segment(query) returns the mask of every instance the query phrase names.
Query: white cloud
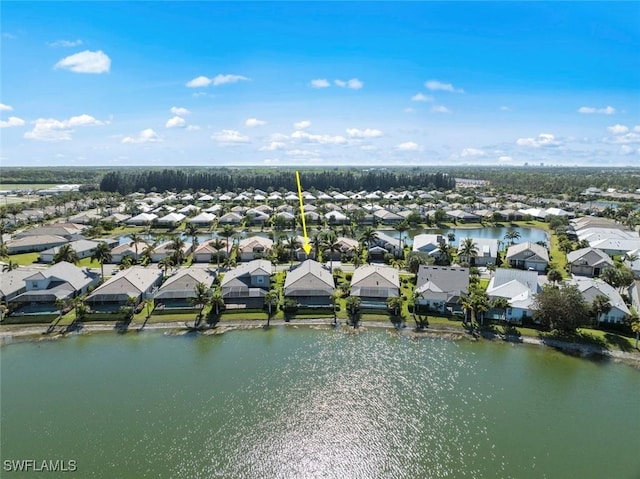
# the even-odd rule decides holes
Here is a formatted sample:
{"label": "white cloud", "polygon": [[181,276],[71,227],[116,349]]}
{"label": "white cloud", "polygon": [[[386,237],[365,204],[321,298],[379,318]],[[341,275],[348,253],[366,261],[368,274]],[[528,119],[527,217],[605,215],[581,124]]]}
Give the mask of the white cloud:
{"label": "white cloud", "polygon": [[516,144],[519,146],[536,147],[534,148],[543,147],[550,147],[559,146],[561,143],[557,140],[555,138],[553,134],[545,133],[540,133],[537,138],[521,138],[516,141]]}
{"label": "white cloud", "polygon": [[211,137],[213,139],[220,143],[249,143],[249,137],[241,134],[239,131],[231,130],[221,130],[221,131],[213,133]]}
{"label": "white cloud", "polygon": [[508,162],[513,161],[513,158],[510,156],[501,156],[497,159],[501,162]]}
{"label": "white cloud", "polygon": [[53,42],[49,42],[46,44],[50,47],[73,47],[78,46],[83,44],[82,40],[78,39],[73,41],[67,40],[58,40]]}
{"label": "white cloud", "polygon": [[86,114],[82,114],[65,120],[49,119],[40,118],[31,123],[34,125],[33,130],[29,131],[24,134],[24,138],[29,139],[43,141],[56,141],[71,140],[71,133],[73,133],[75,127],[90,126],[100,126],[106,124],[98,120],[91,116]]}
{"label": "white cloud", "polygon": [[152,143],[161,142],[162,140],[153,129],[149,128],[148,129],[142,130],[138,136],[134,137],[129,136],[122,139],[122,143],[129,143],[133,144],[142,143]]}
{"label": "white cloud", "polygon": [[245,121],[245,126],[250,127],[256,127],[261,126],[266,124],[266,121],[260,120],[256,118],[250,118]]}
{"label": "white cloud", "polygon": [[305,142],[313,143],[328,144],[344,144],[348,141],[342,136],[320,135],[315,134],[311,134],[307,132],[302,130],[298,130],[291,134],[291,138],[301,140]]}
{"label": "white cloud", "polygon": [[0,103],[0,111],[13,111],[13,107],[5,104]]}
{"label": "white cloud", "polygon": [[425,82],[425,86],[428,90],[433,91],[442,91],[458,93],[464,93],[463,89],[456,88],[450,83],[444,83],[437,80],[430,80]]}
{"label": "white cloud", "polygon": [[23,126],[25,125],[25,121],[22,119],[14,116],[10,116],[7,121],[1,120],[0,121],[0,128],[16,127]]}
{"label": "white cloud", "polygon": [[287,145],[283,142],[272,141],[269,145],[264,146],[259,149],[261,151],[272,151],[284,149],[283,148]]}
{"label": "white cloud", "polygon": [[578,113],[585,114],[597,114],[612,115],[616,113],[616,109],[612,106],[608,106],[603,108],[598,108],[585,106],[581,106],[577,111]]}
{"label": "white cloud", "polygon": [[314,151],[299,149],[294,149],[292,150],[288,150],[286,153],[287,156],[304,157],[318,157],[319,153]]}
{"label": "white cloud", "polygon": [[626,125],[617,124],[606,128],[611,134],[617,135],[626,133],[630,130],[629,129]]}
{"label": "white cloud", "polygon": [[629,155],[640,152],[640,149],[637,149],[637,150],[630,146],[625,144],[621,146],[619,150],[619,154],[624,155]]}
{"label": "white cloud", "polygon": [[236,83],[240,81],[247,81],[250,79],[242,75],[226,74],[217,74],[212,80],[213,86],[217,86],[230,83]]}
{"label": "white cloud", "polygon": [[179,116],[174,116],[167,121],[165,127],[168,128],[182,128],[186,126],[186,122],[185,119]]}
{"label": "white cloud", "polygon": [[183,117],[191,113],[188,109],[180,107],[175,107],[175,106],[170,109],[171,113],[177,116],[179,116]]}
{"label": "white cloud", "polygon": [[354,138],[374,138],[382,136],[383,132],[379,130],[375,129],[369,129],[369,128],[362,130],[353,128],[351,129],[347,129],[346,131],[349,137]]}
{"label": "white cloud", "polygon": [[464,148],[461,153],[461,157],[476,157],[485,156],[485,151],[475,148]]}
{"label": "white cloud", "polygon": [[415,109],[410,107],[408,107],[403,110],[406,113],[414,113],[415,111]]}
{"label": "white cloud", "polygon": [[450,111],[446,106],[441,105],[437,105],[431,108],[431,110],[432,112],[437,113],[451,113],[451,109]]}
{"label": "white cloud", "polygon": [[285,135],[281,133],[275,133],[271,135],[270,138],[273,141],[285,141],[289,139],[289,136]]}
{"label": "white cloud", "polygon": [[363,145],[359,148],[362,150],[367,151],[372,151],[377,150],[377,147],[376,147],[372,145]]}
{"label": "white cloud", "polygon": [[217,86],[230,83],[236,83],[240,81],[247,81],[250,79],[242,75],[226,74],[219,74],[212,78],[209,78],[205,76],[199,76],[193,79],[186,83],[186,86],[190,88],[206,87],[210,85]]}
{"label": "white cloud", "polygon": [[311,126],[311,122],[308,120],[303,120],[293,124],[294,129],[297,130],[302,130],[310,127]]}
{"label": "white cloud", "polygon": [[323,79],[315,79],[311,80],[310,85],[311,87],[319,89],[322,88],[326,88],[330,86],[330,84],[326,79],[322,78]]}
{"label": "white cloud", "polygon": [[197,131],[201,129],[201,127],[197,125],[188,125],[186,129],[189,131]]}
{"label": "white cloud", "polygon": [[413,142],[405,142],[400,144],[395,147],[397,150],[404,151],[418,151],[422,148],[417,143]]}
{"label": "white cloud", "polygon": [[411,97],[411,101],[418,102],[430,102],[434,101],[434,97],[427,95],[422,94],[424,93],[418,93]]}
{"label": "white cloud", "polygon": [[344,88],[354,89],[356,90],[361,89],[364,85],[362,81],[361,81],[356,78],[355,78],[345,81],[336,79],[334,82],[337,86]]}
{"label": "white cloud", "polygon": [[210,85],[211,84],[211,80],[207,77],[203,76],[199,76],[195,78],[186,83],[186,86],[190,88],[205,87]]}
{"label": "white cloud", "polygon": [[95,74],[106,73],[110,72],[111,60],[103,51],[93,51],[85,50],[85,51],[74,54],[64,58],[57,63],[54,67],[56,69],[60,68],[69,70],[78,73],[90,73]]}

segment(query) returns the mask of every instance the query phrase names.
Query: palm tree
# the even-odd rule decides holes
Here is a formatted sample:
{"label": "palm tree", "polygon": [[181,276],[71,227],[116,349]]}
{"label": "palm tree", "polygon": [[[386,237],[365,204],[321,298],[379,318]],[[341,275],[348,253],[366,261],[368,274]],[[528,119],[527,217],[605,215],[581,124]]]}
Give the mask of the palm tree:
{"label": "palm tree", "polygon": [[391,263],[391,266],[397,268],[399,272],[400,270],[400,269],[404,267],[406,263],[404,260],[395,258],[397,259],[393,259]]}
{"label": "palm tree", "polygon": [[404,232],[406,232],[409,228],[408,221],[404,220],[394,226],[394,229],[399,232],[399,247],[401,253],[403,250],[403,239],[402,237]]}
{"label": "palm tree", "polygon": [[134,247],[135,254],[135,258],[136,264],[139,260],[139,243],[142,242],[142,236],[138,233],[134,232],[129,235],[130,239],[130,245]]}
{"label": "palm tree", "polygon": [[373,227],[367,226],[361,235],[360,242],[366,244],[368,250],[370,249],[373,242],[377,239],[378,235],[376,231]]}
{"label": "palm tree", "polygon": [[199,282],[196,283],[194,288],[195,296],[189,298],[190,303],[196,307],[199,307],[198,312],[196,318],[194,322],[194,329],[198,327],[199,324],[202,317],[202,313],[205,306],[209,303],[211,296],[211,290],[205,283]]}
{"label": "palm tree", "polygon": [[57,253],[53,256],[53,263],[56,264],[60,262],[66,262],[75,264],[80,260],[78,255],[76,251],[72,247],[70,244],[64,244],[59,248]]}
{"label": "palm tree", "polygon": [[504,236],[504,239],[508,240],[510,244],[510,245],[514,245],[515,241],[521,238],[521,234],[515,229],[514,228],[510,228],[506,233]]}
{"label": "palm tree", "polygon": [[336,325],[337,323],[337,314],[336,309],[337,301],[342,297],[342,293],[340,289],[336,289],[331,295],[331,299],[333,308],[333,324]]}
{"label": "palm tree", "polygon": [[638,349],[638,344],[640,337],[640,317],[637,312],[634,312],[630,318],[629,316],[629,321],[631,329],[635,334],[635,348]]}
{"label": "palm tree", "polygon": [[476,243],[475,243],[473,238],[467,237],[462,242],[459,247],[458,253],[459,257],[464,258],[465,262],[471,264],[471,259],[478,255],[478,248]]}
{"label": "palm tree", "polygon": [[389,297],[387,300],[387,307],[391,309],[396,317],[398,316],[400,311],[402,307],[403,301],[401,297]]}
{"label": "palm tree", "polygon": [[7,245],[5,243],[1,243],[3,244],[0,244],[0,257],[4,258],[9,256],[9,253]]}
{"label": "palm tree", "polygon": [[296,236],[290,236],[285,242],[285,247],[289,250],[290,264],[293,265],[293,262],[295,258],[295,254],[297,249],[301,246],[300,242]]}
{"label": "palm tree", "polygon": [[210,301],[210,303],[215,312],[215,316],[219,316],[221,310],[225,305],[224,300],[220,291],[219,290],[215,290],[211,296]]}
{"label": "palm tree", "polygon": [[220,267],[220,250],[226,246],[226,243],[219,238],[215,237],[211,242],[210,240],[209,244],[212,248],[216,250],[216,257],[217,269],[221,268]]}
{"label": "palm tree", "polygon": [[451,244],[455,242],[456,237],[454,232],[449,232],[447,235],[447,239],[449,244]]}
{"label": "palm tree", "polygon": [[592,302],[591,307],[593,313],[595,317],[596,324],[598,323],[602,315],[605,315],[611,310],[612,306],[608,297],[599,293]]}
{"label": "palm tree", "polygon": [[437,248],[438,256],[438,264],[447,265],[451,265],[452,256],[451,247],[448,243],[443,241],[444,242],[439,243]]}
{"label": "palm tree", "polygon": [[279,294],[277,290],[272,289],[266,293],[264,301],[267,306],[268,310],[267,327],[271,326],[270,325],[270,320],[273,314],[273,308],[278,306],[279,298]]}
{"label": "palm tree", "polygon": [[187,223],[185,229],[185,233],[189,236],[191,237],[192,241],[193,249],[195,249],[198,245],[198,240],[197,236],[198,232],[198,226],[193,223]]}
{"label": "palm tree", "polygon": [[319,262],[319,250],[322,244],[322,236],[320,233],[316,232],[312,235],[310,242],[313,248],[314,254],[314,259]]}
{"label": "palm tree", "polygon": [[172,256],[174,261],[177,266],[181,265],[184,260],[184,251],[185,241],[179,236],[175,236],[171,241],[168,247],[168,249],[172,250],[173,252]]}
{"label": "palm tree", "polygon": [[11,229],[8,224],[3,221],[0,221],[0,246],[4,246],[4,234],[8,233],[12,230]]}
{"label": "palm tree", "polygon": [[220,236],[224,237],[226,241],[227,257],[230,254],[229,247],[230,244],[229,239],[230,238],[236,234],[236,232],[232,226],[228,224],[225,224],[219,232]]}
{"label": "palm tree", "polygon": [[469,317],[469,313],[473,310],[473,304],[472,299],[470,295],[466,295],[461,298],[461,302],[460,304],[464,314],[463,318],[463,322],[466,326],[467,322],[471,322]]}
{"label": "palm tree", "polygon": [[353,327],[355,328],[357,325],[357,313],[360,308],[361,302],[360,298],[356,296],[349,296],[346,300],[346,306],[348,310],[351,317]]}
{"label": "palm tree", "polygon": [[151,244],[147,244],[143,250],[141,256],[141,263],[145,265],[146,265],[152,262],[152,258],[157,245],[155,242]]}
{"label": "palm tree", "polygon": [[9,272],[14,270],[18,268],[20,266],[17,264],[10,260],[9,262],[3,265],[2,270],[4,272]]}
{"label": "palm tree", "polygon": [[335,233],[332,231],[325,234],[323,245],[324,249],[329,250],[330,262],[330,271],[333,272],[333,257],[334,253],[341,250],[341,246]]}
{"label": "palm tree", "polygon": [[510,306],[509,302],[506,298],[502,297],[496,297],[491,299],[489,303],[490,307],[497,310],[502,310],[501,320],[506,320],[506,309]]}
{"label": "palm tree", "polygon": [[172,268],[175,264],[174,258],[171,256],[164,256],[166,257],[162,258],[158,261],[158,268],[162,269],[163,275],[163,282],[165,278],[166,278],[168,269]]}
{"label": "palm tree", "polygon": [[471,300],[475,318],[476,322],[479,314],[481,318],[481,326],[484,322],[484,313],[488,311],[489,307],[489,299],[485,291],[478,288],[471,291]]}
{"label": "palm tree", "polygon": [[97,261],[100,263],[101,271],[101,278],[104,283],[104,263],[112,260],[111,250],[106,242],[100,242],[96,247],[93,252],[91,256],[91,261]]}

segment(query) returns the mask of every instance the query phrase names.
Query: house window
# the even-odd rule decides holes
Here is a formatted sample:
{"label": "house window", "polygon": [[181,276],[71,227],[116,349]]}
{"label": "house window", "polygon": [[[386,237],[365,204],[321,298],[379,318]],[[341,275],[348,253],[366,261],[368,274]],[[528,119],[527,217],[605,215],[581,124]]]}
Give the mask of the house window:
{"label": "house window", "polygon": [[263,276],[259,276],[256,278],[256,282],[259,284],[263,284],[264,282],[264,278]]}

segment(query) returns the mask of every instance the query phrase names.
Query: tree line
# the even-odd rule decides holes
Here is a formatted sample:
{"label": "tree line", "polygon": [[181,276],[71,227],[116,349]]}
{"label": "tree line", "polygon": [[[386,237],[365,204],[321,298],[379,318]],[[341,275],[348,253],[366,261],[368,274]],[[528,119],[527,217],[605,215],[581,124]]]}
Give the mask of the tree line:
{"label": "tree line", "polygon": [[[297,188],[294,170],[235,170],[227,168],[191,170],[168,168],[160,170],[119,170],[106,173],[100,182],[100,190],[110,192],[117,192],[124,195],[138,191],[154,191],[219,190],[224,191],[261,189],[266,192],[282,189],[295,191]],[[455,179],[446,173],[408,170],[389,171],[385,170],[366,171],[335,169],[320,171],[301,171],[303,188],[321,190],[336,189],[343,191],[407,189],[443,190],[455,188]]]}

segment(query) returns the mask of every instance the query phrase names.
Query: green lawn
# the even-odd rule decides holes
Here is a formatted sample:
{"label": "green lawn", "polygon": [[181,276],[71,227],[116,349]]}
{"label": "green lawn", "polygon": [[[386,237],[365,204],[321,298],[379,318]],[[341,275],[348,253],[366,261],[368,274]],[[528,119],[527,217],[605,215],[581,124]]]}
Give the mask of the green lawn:
{"label": "green lawn", "polygon": [[33,252],[31,253],[25,253],[13,254],[9,255],[9,260],[18,265],[25,266],[31,265],[39,261],[39,252]]}

